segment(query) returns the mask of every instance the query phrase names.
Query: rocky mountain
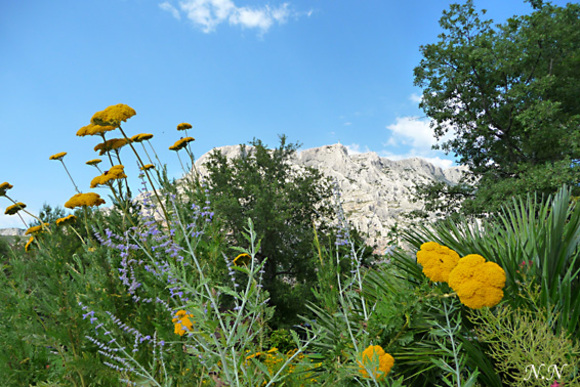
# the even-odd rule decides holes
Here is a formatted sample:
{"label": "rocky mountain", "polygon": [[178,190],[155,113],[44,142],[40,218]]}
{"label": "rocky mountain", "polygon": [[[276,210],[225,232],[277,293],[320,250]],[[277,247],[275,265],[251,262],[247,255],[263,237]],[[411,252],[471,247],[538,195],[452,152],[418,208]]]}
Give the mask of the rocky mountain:
{"label": "rocky mountain", "polygon": [[[403,225],[409,221],[401,217],[402,213],[421,208],[423,204],[410,202],[413,183],[425,183],[431,181],[442,181],[452,184],[456,184],[467,167],[463,166],[442,169],[421,158],[413,158],[395,161],[379,156],[374,152],[349,155],[346,147],[338,144],[303,150],[298,153],[292,162],[298,167],[313,167],[318,169],[324,174],[336,180],[342,194],[342,205],[347,218],[358,229],[369,236],[367,240],[370,244],[377,245],[378,252],[383,252],[387,245],[387,236],[391,228],[396,223]],[[225,146],[218,148],[227,158],[234,158],[240,155],[240,146]],[[207,170],[202,165],[209,160],[210,151],[199,158],[196,163],[197,169],[202,176]]]}
{"label": "rocky mountain", "polygon": [[23,236],[25,231],[24,229],[16,228],[2,228],[4,229],[0,229],[0,236]]}

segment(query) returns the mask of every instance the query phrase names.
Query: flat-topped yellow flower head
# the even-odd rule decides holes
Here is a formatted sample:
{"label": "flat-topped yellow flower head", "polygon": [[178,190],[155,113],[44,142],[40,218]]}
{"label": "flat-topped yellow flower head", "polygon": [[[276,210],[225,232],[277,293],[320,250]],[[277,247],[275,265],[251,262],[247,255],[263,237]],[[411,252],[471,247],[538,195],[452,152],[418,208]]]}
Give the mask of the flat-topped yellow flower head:
{"label": "flat-topped yellow flower head", "polygon": [[[371,371],[374,378],[378,381],[383,380],[391,370],[394,364],[394,358],[389,354],[385,352],[381,346],[377,345],[373,346],[371,345],[364,350],[362,356],[362,364],[359,360],[359,372],[366,378],[370,378],[367,368],[375,367]],[[378,357],[378,364],[373,364],[373,359]]]}
{"label": "flat-topped yellow flower head", "polygon": [[86,162],[87,165],[91,165],[95,166],[103,161],[100,159],[93,159]]}
{"label": "flat-topped yellow flower head", "polygon": [[457,264],[460,257],[456,252],[435,242],[428,242],[421,245],[421,249],[417,253],[417,262],[422,265],[424,274],[434,282],[447,282],[450,273]]}
{"label": "flat-topped yellow flower head", "polygon": [[143,133],[132,136],[131,139],[130,137],[131,142],[140,142],[151,139],[153,136],[153,134]]}
{"label": "flat-topped yellow flower head", "polygon": [[77,218],[73,215],[72,214],[65,217],[59,218],[55,222],[57,226],[62,226],[69,225],[75,223]]}
{"label": "flat-topped yellow flower head", "polygon": [[85,126],[80,128],[77,132],[76,135],[81,137],[89,135],[91,136],[98,135],[102,135],[106,132],[111,131],[116,129],[116,127],[108,125],[102,126],[91,123],[91,124]]}
{"label": "flat-topped yellow flower head", "polygon": [[13,186],[7,182],[4,182],[0,184],[0,196],[5,196],[8,190],[13,188]]}
{"label": "flat-topped yellow flower head", "polygon": [[233,261],[234,265],[239,266],[243,265],[247,265],[249,264],[251,260],[251,256],[250,255],[246,253],[241,253],[243,254],[239,254]]}
{"label": "flat-topped yellow flower head", "polygon": [[50,156],[49,160],[62,160],[63,157],[67,155],[67,152],[62,152],[55,154],[51,156]]}
{"label": "flat-topped yellow flower head", "polygon": [[461,302],[468,307],[474,309],[479,309],[486,306],[491,307],[496,305],[500,302],[504,295],[503,290],[506,280],[505,270],[493,262],[487,262],[482,256],[475,254],[470,254],[460,259],[457,265],[449,275],[448,285],[457,293]]}
{"label": "flat-topped yellow flower head", "polygon": [[17,203],[7,207],[5,211],[5,215],[13,215],[17,213],[26,207],[26,204],[22,203],[23,202],[19,202]]}
{"label": "flat-topped yellow flower head", "polygon": [[127,177],[124,172],[124,165],[118,165],[111,167],[111,169],[102,174],[92,179],[90,186],[91,188],[95,188],[99,185],[104,185],[114,180],[125,178]]}
{"label": "flat-topped yellow flower head", "polygon": [[188,123],[179,123],[181,124],[177,125],[177,130],[179,131],[189,129],[193,128],[192,127],[192,125]]}
{"label": "flat-topped yellow flower head", "polygon": [[105,109],[94,114],[91,119],[91,123],[104,126],[110,125],[111,126],[118,127],[121,122],[126,122],[126,120],[132,117],[136,114],[135,110],[127,105],[123,104],[118,104],[110,106]]}
{"label": "flat-topped yellow flower head", "polygon": [[25,235],[34,234],[32,235],[37,234],[43,232],[44,232],[45,229],[49,227],[49,223],[43,223],[43,224],[31,227],[26,230]]}
{"label": "flat-topped yellow flower head", "polygon": [[147,164],[140,168],[140,169],[144,171],[155,168],[156,167],[152,164]]}
{"label": "flat-topped yellow flower head", "polygon": [[31,236],[25,246],[25,251],[28,252],[33,241],[34,241],[34,237],[32,236]]}
{"label": "flat-topped yellow flower head", "polygon": [[119,149],[128,144],[131,140],[129,140],[125,138],[115,138],[106,141],[102,143],[97,144],[94,148],[95,151],[99,151],[99,155],[103,155],[107,152],[113,150]]}
{"label": "flat-topped yellow flower head", "polygon": [[178,151],[182,149],[190,142],[194,141],[196,140],[192,137],[185,137],[175,142],[175,143],[173,146],[169,147],[169,150]]}
{"label": "flat-topped yellow flower head", "polygon": [[72,209],[79,207],[88,206],[86,207],[98,206],[106,202],[96,193],[79,193],[70,198],[63,206],[67,208]]}
{"label": "flat-topped yellow flower head", "polygon": [[185,333],[193,330],[193,323],[196,321],[191,321],[189,317],[193,318],[193,314],[189,314],[184,310],[179,310],[171,321],[174,323],[174,333],[183,336]]}

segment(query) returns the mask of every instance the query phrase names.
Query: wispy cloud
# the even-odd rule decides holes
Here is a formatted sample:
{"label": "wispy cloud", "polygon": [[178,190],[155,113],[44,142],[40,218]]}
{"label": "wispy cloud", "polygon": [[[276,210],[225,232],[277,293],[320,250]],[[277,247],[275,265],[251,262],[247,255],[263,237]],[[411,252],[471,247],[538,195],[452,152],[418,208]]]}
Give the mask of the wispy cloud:
{"label": "wispy cloud", "polygon": [[419,103],[422,101],[422,95],[419,95],[414,93],[410,95],[409,100],[413,102],[418,104]]}
{"label": "wispy cloud", "polygon": [[346,122],[342,125],[347,126],[349,126],[353,124],[350,122]]}
{"label": "wispy cloud", "polygon": [[[172,14],[175,18],[179,19],[182,13],[197,27],[201,28],[204,33],[210,33],[216,30],[217,26],[223,23],[244,28],[258,30],[260,34],[264,34],[275,24],[283,24],[287,22],[290,17],[298,17],[303,14],[291,11],[289,3],[284,3],[279,6],[273,7],[269,5],[259,6],[239,6],[235,4],[233,0],[184,0],[179,2],[179,9],[173,5],[168,1],[159,4],[160,8]],[[304,15],[310,16],[313,13],[309,12]]]}
{"label": "wispy cloud", "polygon": [[358,154],[371,152],[371,150],[367,147],[369,146],[365,146],[361,148],[360,144],[352,143],[354,144],[346,145],[345,146],[349,154]]}
{"label": "wispy cloud", "polygon": [[436,156],[430,157],[424,154],[418,154],[412,150],[406,153],[398,154],[383,150],[384,151],[379,152],[379,155],[395,161],[418,157],[430,162],[430,163],[443,169],[447,169],[453,165],[453,161]]}
{"label": "wispy cloud", "polygon": [[433,131],[430,127],[430,120],[422,119],[412,116],[407,116],[405,117],[397,117],[394,124],[388,125],[386,127],[391,133],[391,137],[389,140],[392,146],[395,143],[400,143],[419,148],[426,148],[430,149],[437,141],[434,136]]}

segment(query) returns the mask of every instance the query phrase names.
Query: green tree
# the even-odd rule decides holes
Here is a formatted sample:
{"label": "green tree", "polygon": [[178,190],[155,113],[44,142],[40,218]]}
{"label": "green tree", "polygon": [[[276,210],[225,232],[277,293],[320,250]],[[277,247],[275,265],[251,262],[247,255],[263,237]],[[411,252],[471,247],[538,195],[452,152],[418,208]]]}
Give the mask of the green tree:
{"label": "green tree", "polygon": [[213,152],[207,165],[211,202],[217,217],[224,221],[232,240],[239,246],[246,240],[241,236],[248,218],[252,219],[256,231],[261,241],[260,259],[267,257],[264,276],[264,287],[270,294],[272,304],[277,307],[272,326],[287,325],[299,322],[296,315],[304,310],[305,301],[312,298],[311,288],[316,280],[316,259],[313,250],[313,223],[323,225],[322,218],[332,212],[329,202],[332,193],[329,182],[314,168],[306,168],[300,171],[292,167],[290,160],[298,148],[299,144],[287,144],[285,136],[281,136],[279,148],[270,150],[259,140],[250,141],[251,148],[240,144],[241,155],[229,161],[219,150]]}
{"label": "green tree", "polygon": [[418,195],[428,199],[429,194],[441,200],[446,197],[467,198],[461,210],[467,213],[493,212],[510,196],[528,192],[553,193],[564,183],[576,186],[580,177],[580,70],[580,5],[572,3],[563,8],[539,1],[530,1],[535,10],[529,15],[511,17],[506,23],[493,26],[492,20],[483,20],[471,1],[467,0],[464,5],[454,4],[444,13],[439,23],[444,30],[438,42],[420,47],[423,58],[414,71],[416,85],[423,88],[423,99],[420,106],[432,120],[432,126],[438,141],[450,131],[455,135],[434,148],[456,153],[460,163],[469,165],[470,173],[463,182],[476,182],[477,189],[439,189],[440,196],[424,188],[418,190]]}

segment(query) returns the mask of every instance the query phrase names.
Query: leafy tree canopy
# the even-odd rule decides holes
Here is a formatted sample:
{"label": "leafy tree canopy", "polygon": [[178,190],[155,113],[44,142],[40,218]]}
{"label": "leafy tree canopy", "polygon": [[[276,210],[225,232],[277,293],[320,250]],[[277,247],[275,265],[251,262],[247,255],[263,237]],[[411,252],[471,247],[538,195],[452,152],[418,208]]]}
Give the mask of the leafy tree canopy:
{"label": "leafy tree canopy", "polygon": [[[505,24],[492,25],[493,21],[483,19],[484,12],[475,11],[472,0],[467,0],[464,5],[452,4],[439,21],[443,31],[438,42],[420,47],[423,58],[414,71],[416,85],[423,88],[423,98],[420,106],[431,119],[436,138],[440,140],[448,133],[454,134],[434,148],[456,153],[460,163],[468,165],[471,171],[464,181],[478,181],[476,190],[454,190],[467,199],[462,210],[470,214],[493,211],[510,196],[535,191],[546,193],[555,192],[564,182],[577,187],[580,176],[580,50],[580,5],[572,3],[563,8],[539,1],[529,1],[535,10],[529,15],[511,17]],[[442,189],[439,200],[446,192]]]}

